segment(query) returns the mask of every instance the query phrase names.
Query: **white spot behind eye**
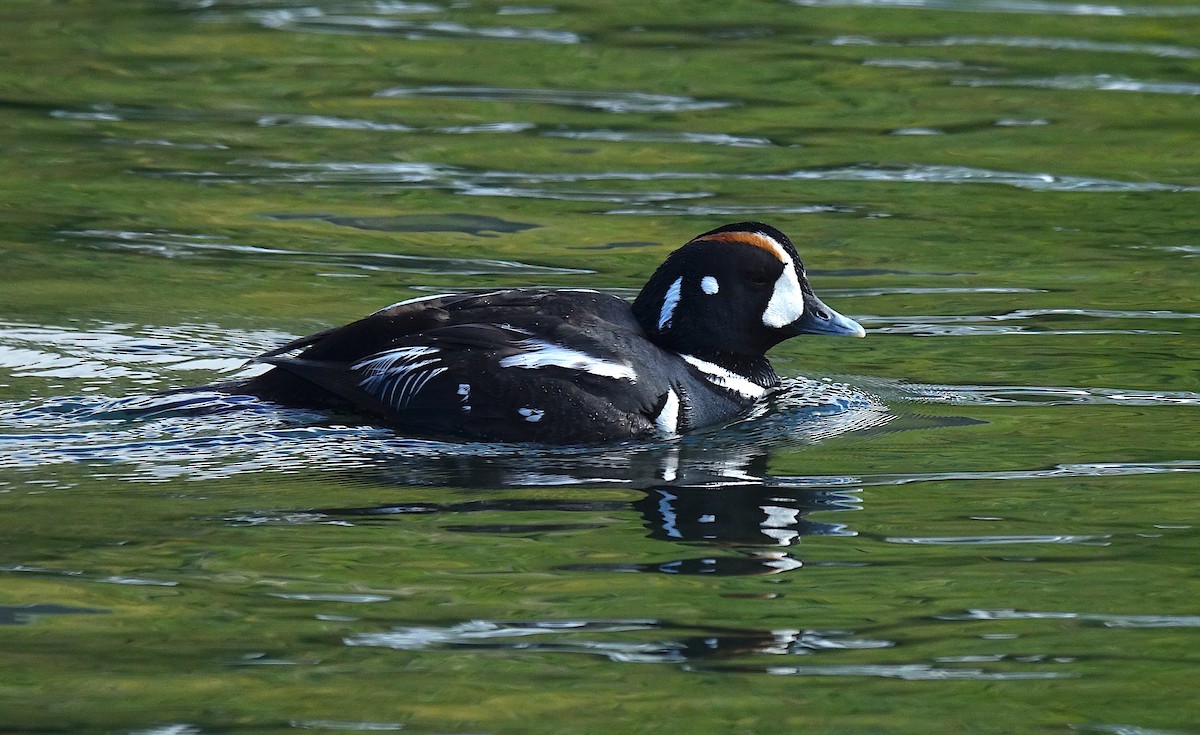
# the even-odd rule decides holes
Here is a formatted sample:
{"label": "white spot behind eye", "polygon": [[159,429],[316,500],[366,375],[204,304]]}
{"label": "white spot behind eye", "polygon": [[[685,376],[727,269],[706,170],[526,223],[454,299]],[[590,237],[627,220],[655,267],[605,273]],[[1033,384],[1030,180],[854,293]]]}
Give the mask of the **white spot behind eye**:
{"label": "white spot behind eye", "polygon": [[715,277],[711,276],[705,276],[701,281],[701,287],[704,292],[709,295],[716,295],[719,291],[719,283]]}
{"label": "white spot behind eye", "polygon": [[773,293],[762,316],[763,325],[773,328],[780,328],[793,322],[804,313],[804,295],[800,285],[794,265],[789,260],[773,287]]}
{"label": "white spot behind eye", "polygon": [[669,328],[673,317],[673,313],[679,301],[682,283],[682,277],[678,277],[671,285],[668,289],[664,298],[663,304],[657,326],[659,331]]}

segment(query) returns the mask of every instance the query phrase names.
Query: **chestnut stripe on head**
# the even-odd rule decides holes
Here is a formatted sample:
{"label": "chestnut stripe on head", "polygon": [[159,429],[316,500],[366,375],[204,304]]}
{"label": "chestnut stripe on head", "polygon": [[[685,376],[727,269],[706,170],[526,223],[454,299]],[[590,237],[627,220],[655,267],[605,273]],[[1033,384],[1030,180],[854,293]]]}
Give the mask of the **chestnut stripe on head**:
{"label": "chestnut stripe on head", "polygon": [[722,232],[699,237],[694,241],[712,241],[730,243],[739,243],[759,248],[771,254],[783,263],[789,264],[793,261],[782,245],[770,236],[758,232],[742,231],[736,232]]}

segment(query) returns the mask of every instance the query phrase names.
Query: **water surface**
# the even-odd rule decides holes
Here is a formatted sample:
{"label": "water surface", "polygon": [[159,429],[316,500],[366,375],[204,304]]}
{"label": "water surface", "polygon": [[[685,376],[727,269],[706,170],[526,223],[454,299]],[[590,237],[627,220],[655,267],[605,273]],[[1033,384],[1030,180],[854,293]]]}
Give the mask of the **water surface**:
{"label": "water surface", "polygon": [[[147,0],[135,3],[13,1],[0,8],[1,125],[0,330],[0,729],[16,732],[166,733],[400,731],[418,733],[1200,733],[1192,691],[1200,669],[1196,490],[1200,487],[1200,305],[1196,293],[1200,198],[1197,116],[1200,5],[1167,0],[1094,4],[1024,0],[816,0],[608,5],[249,0]],[[669,250],[707,228],[759,218],[792,234],[821,296],[868,327],[867,340],[796,339],[772,353],[785,387],[746,419],[678,440],[560,449],[440,442],[396,434],[350,416],[297,410],[205,391],[156,397],[156,392],[249,374],[255,353],[411,296],[520,285],[590,287],[630,298]]]}

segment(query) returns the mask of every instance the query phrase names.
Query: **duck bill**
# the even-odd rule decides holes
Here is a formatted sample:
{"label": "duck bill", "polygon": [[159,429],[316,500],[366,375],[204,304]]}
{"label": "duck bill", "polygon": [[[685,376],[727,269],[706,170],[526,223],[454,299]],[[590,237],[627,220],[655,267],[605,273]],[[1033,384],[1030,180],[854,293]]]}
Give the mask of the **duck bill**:
{"label": "duck bill", "polygon": [[795,335],[806,334],[837,336],[865,337],[866,331],[860,324],[830,308],[814,295],[805,293],[805,310],[801,317],[791,324],[789,328]]}

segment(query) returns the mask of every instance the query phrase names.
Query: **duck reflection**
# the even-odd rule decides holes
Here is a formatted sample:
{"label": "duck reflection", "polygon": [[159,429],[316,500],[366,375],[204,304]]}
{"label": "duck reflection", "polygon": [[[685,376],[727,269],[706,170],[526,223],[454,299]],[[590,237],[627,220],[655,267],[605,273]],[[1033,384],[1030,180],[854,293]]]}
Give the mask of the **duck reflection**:
{"label": "duck reflection", "polygon": [[[412,486],[419,470],[422,482],[453,487],[513,488],[611,485],[636,490],[640,496],[634,500],[571,498],[481,498],[449,503],[421,502],[354,508],[324,508],[308,512],[359,523],[412,514],[435,514],[552,512],[597,515],[633,511],[639,514],[648,537],[703,550],[702,554],[653,562],[573,565],[571,571],[638,572],[692,575],[762,575],[791,571],[805,566],[790,550],[805,536],[854,536],[845,523],[808,518],[813,512],[849,511],[861,508],[853,487],[845,486],[846,478],[798,478],[769,475],[769,446],[733,446],[695,441],[659,447],[600,451],[569,456],[558,453],[532,459],[525,455],[464,456],[446,457],[432,463],[393,465],[387,471],[387,481]],[[585,522],[458,523],[445,527],[452,532],[481,534],[541,534],[602,528],[608,523]]]}
{"label": "duck reflection", "polygon": [[[785,490],[764,486],[719,488],[655,487],[632,505],[639,510],[651,538],[700,546],[708,545],[719,552],[700,557],[672,560],[661,563],[607,567],[607,571],[635,571],[680,574],[734,576],[780,573],[800,568],[805,564],[784,548],[798,543],[803,536],[855,536],[844,524],[814,521],[806,517],[814,511],[859,510],[857,497],[846,490]],[[605,567],[593,566],[593,570],[604,571]]]}
{"label": "duck reflection", "polygon": [[[805,536],[852,536],[856,533],[827,513],[859,510],[855,478],[838,476],[799,477],[770,473],[772,452],[796,453],[803,446],[823,442],[844,434],[886,431],[896,416],[876,397],[845,384],[794,378],[756,413],[733,425],[664,442],[549,449],[512,445],[455,445],[409,441],[356,466],[352,473],[374,485],[431,486],[482,491],[469,499],[452,502],[410,502],[358,508],[327,508],[306,512],[362,524],[415,513],[446,514],[455,521],[445,529],[459,533],[528,535],[610,528],[613,514],[636,512],[649,538],[665,542],[675,552],[658,561],[577,565],[568,569],[603,572],[636,572],[691,575],[763,575],[794,571],[806,565],[794,553]],[[513,513],[578,513],[579,523],[561,517],[550,522],[513,520]],[[611,492],[595,498],[597,487],[634,491],[634,499],[614,499]],[[477,514],[494,511],[500,522],[464,522],[462,514]],[[496,497],[502,489],[538,490],[539,497]]]}
{"label": "duck reflection", "polygon": [[602,656],[616,662],[693,664],[752,656],[799,656],[838,650],[887,648],[894,645],[893,641],[858,637],[853,631],[827,631],[792,629],[763,629],[708,626],[689,626],[661,620],[473,621],[440,626],[402,626],[386,632],[358,634],[344,639],[347,645],[414,651],[458,648],[504,650],[539,653],[578,653]]}

